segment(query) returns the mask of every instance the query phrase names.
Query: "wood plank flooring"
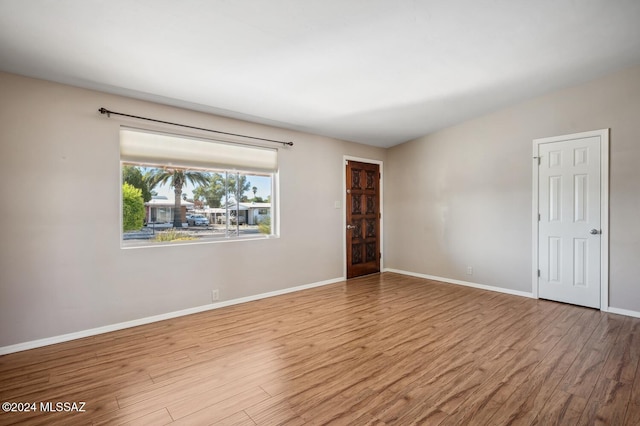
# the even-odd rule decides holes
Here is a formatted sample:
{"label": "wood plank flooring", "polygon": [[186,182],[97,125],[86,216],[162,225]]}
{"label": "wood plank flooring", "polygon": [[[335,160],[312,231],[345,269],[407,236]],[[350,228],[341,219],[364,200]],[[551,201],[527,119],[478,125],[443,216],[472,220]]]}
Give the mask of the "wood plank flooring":
{"label": "wood plank flooring", "polygon": [[384,273],[290,294],[0,357],[0,402],[86,402],[86,412],[42,412],[0,413],[0,425],[17,424],[42,425],[307,425],[325,424],[348,425],[554,425],[640,425],[640,319],[602,313],[596,310],[463,287],[389,273]]}

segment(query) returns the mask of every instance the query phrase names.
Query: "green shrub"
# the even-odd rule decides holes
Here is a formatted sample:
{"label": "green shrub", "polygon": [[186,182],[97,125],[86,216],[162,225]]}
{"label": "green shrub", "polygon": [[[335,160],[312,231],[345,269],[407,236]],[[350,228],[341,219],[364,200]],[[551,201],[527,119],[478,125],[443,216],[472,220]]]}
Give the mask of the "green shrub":
{"label": "green shrub", "polygon": [[266,216],[266,217],[258,221],[258,228],[260,232],[261,233],[269,235],[271,234],[271,229],[270,216]]}
{"label": "green shrub", "polygon": [[122,205],[123,211],[122,213],[123,217],[123,232],[142,229],[145,213],[144,203],[141,190],[127,183],[123,183],[122,192],[123,201]]}

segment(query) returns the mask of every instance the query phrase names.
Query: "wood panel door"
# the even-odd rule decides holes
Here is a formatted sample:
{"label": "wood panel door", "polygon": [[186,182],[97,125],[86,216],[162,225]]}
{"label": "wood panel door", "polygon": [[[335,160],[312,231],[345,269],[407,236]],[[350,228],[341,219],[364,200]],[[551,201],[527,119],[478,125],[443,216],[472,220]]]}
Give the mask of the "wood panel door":
{"label": "wood panel door", "polygon": [[601,308],[601,179],[600,136],[590,136],[539,144],[538,155],[539,159],[538,192],[539,206],[539,272],[538,285],[539,297],[552,300],[596,308]]}
{"label": "wood panel door", "polygon": [[352,161],[347,161],[346,168],[346,229],[347,279],[368,274],[380,272],[380,176],[379,165]]}

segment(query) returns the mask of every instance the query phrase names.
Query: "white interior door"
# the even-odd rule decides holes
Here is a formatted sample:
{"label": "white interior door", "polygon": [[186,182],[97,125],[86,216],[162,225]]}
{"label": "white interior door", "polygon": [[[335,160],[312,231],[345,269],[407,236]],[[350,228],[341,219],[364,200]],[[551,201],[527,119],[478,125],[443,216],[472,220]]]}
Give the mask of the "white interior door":
{"label": "white interior door", "polygon": [[601,308],[601,246],[602,228],[601,205],[602,197],[601,172],[601,136],[574,138],[538,144],[539,169],[538,174],[538,211],[539,215],[538,234],[538,296],[542,298],[596,308]]}

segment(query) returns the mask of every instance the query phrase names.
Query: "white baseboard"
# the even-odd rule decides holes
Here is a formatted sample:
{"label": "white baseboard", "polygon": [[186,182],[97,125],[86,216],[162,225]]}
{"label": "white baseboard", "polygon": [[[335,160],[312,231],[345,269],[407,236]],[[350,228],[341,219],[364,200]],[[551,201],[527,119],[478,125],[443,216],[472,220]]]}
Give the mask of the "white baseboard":
{"label": "white baseboard", "polygon": [[[346,280],[341,277],[295,287],[260,294],[186,309],[105,326],[57,336],[0,347],[0,355],[4,355],[27,350],[97,335],[170,319],[239,304],[299,291],[336,283]],[[533,298],[533,294],[531,293],[447,278],[412,272],[389,268],[385,268],[383,272],[388,272],[460,285],[519,296]],[[605,312],[640,318],[640,312],[610,307]]]}
{"label": "white baseboard", "polygon": [[407,271],[388,268],[385,268],[385,272],[390,272],[421,278],[439,281],[447,283],[459,285],[503,293],[530,298],[534,298],[532,293],[492,286],[459,280],[452,279]]}
{"label": "white baseboard", "polygon": [[640,312],[623,309],[611,307],[608,307],[605,311],[609,313],[623,315],[638,318],[640,318]]}
{"label": "white baseboard", "polygon": [[[491,286],[458,280],[434,276],[389,268],[386,268],[384,271],[433,280],[440,281],[448,283],[461,285],[481,289],[514,295],[531,298],[535,298],[532,293],[530,293]],[[640,318],[640,312],[618,308],[610,307],[600,309],[601,311],[607,313],[623,315],[638,318]]]}
{"label": "white baseboard", "polygon": [[342,277],[274,291],[206,305],[196,307],[138,319],[62,335],[0,347],[0,355],[23,351],[36,348],[83,338],[106,333],[174,318],[239,304],[299,291],[327,285],[336,283],[346,280]]}

